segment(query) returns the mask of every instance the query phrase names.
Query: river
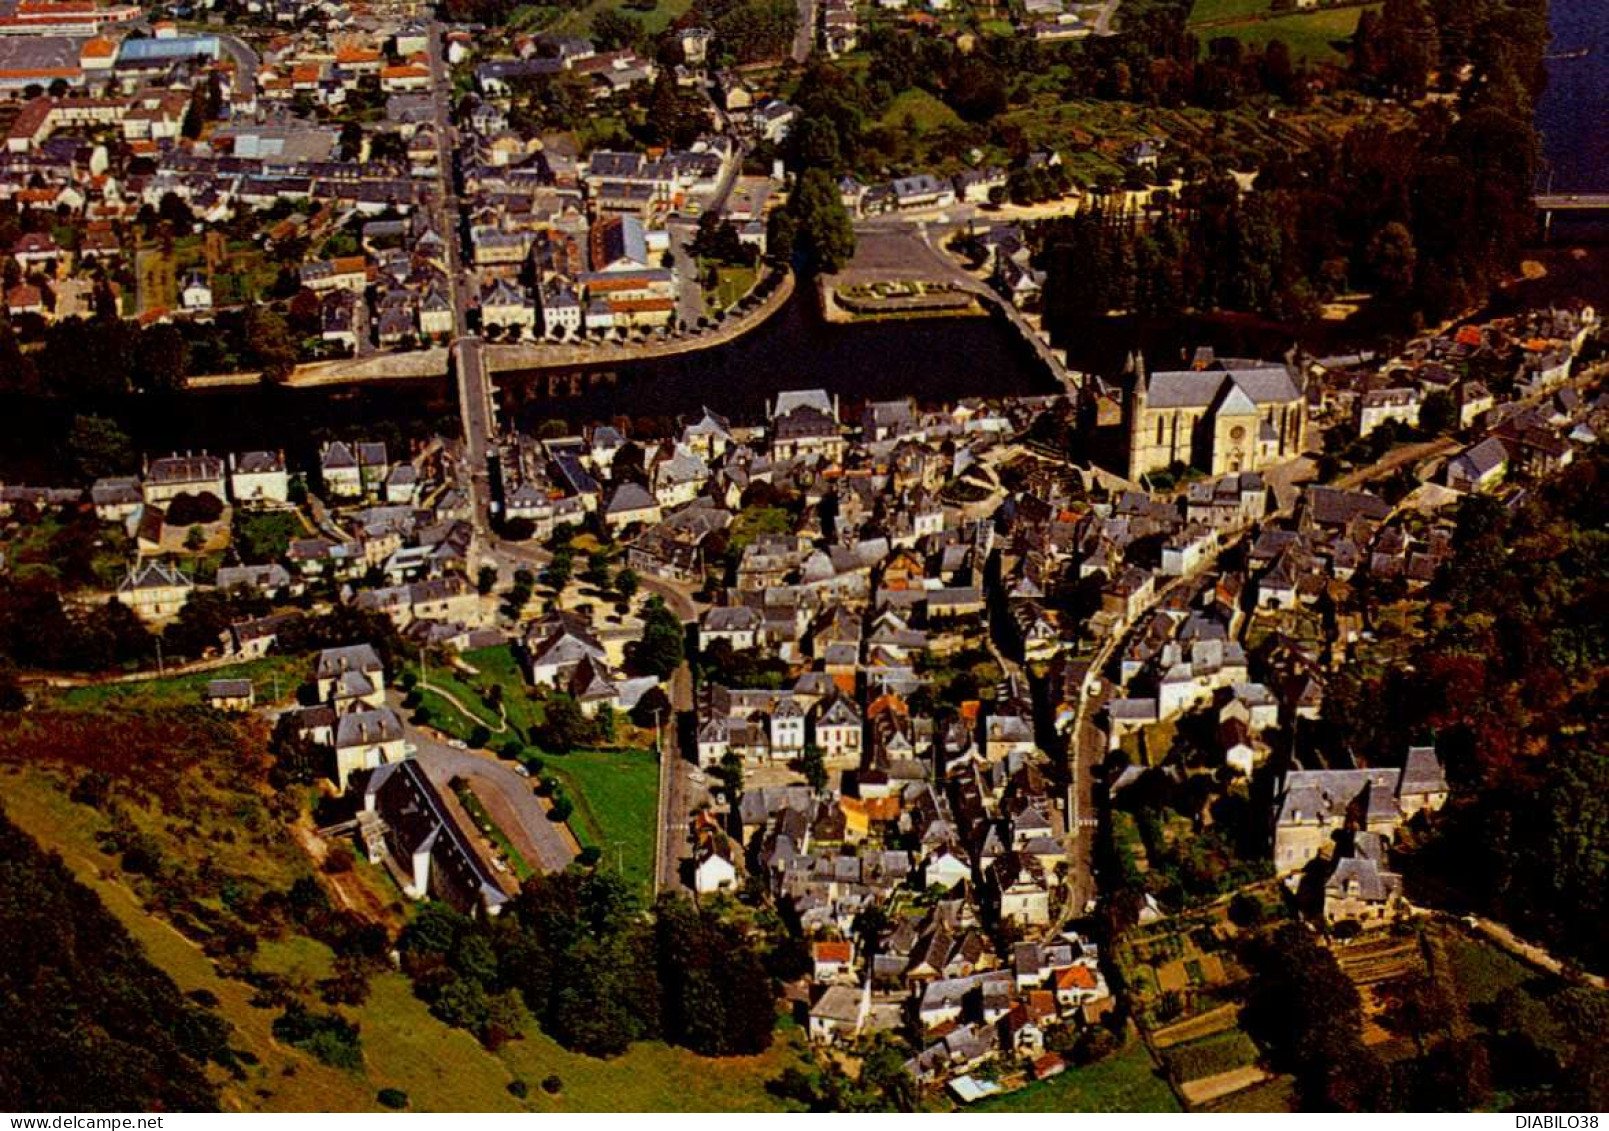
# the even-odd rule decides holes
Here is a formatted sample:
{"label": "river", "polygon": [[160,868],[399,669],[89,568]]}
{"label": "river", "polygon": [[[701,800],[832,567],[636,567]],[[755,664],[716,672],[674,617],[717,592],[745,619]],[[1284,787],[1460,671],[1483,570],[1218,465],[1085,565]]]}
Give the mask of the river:
{"label": "river", "polygon": [[786,389],[821,388],[840,397],[843,409],[863,401],[913,395],[930,405],[971,396],[1007,396],[1060,391],[1058,385],[1009,323],[999,316],[896,320],[844,325],[825,322],[810,287],[801,287],[776,314],[743,337],[706,351],[577,372],[589,386],[581,395],[548,395],[548,373],[510,373],[497,378],[503,404],[522,428],[533,431],[544,421],[625,418],[647,422],[695,413],[704,406],[740,421],[762,420],[767,401]]}
{"label": "river", "polygon": [[[1543,166],[1538,187],[1562,193],[1609,193],[1609,4],[1602,0],[1552,0],[1550,7],[1551,41],[1547,66],[1548,84],[1536,107],[1535,124],[1541,139]],[[1602,310],[1609,307],[1609,217],[1599,215],[1576,217],[1557,214],[1545,245],[1534,250],[1529,256],[1545,268],[1545,276],[1514,286],[1494,298],[1493,312],[1582,298]]]}
{"label": "river", "polygon": [[[1550,192],[1609,192],[1609,4],[1602,0],[1551,0],[1550,21],[1553,38],[1549,50],[1548,85],[1536,108],[1536,126],[1542,137],[1544,155],[1551,178]],[[1582,57],[1565,57],[1584,49],[1588,52]]]}
{"label": "river", "polygon": [[[821,319],[813,295],[803,288],[776,314],[744,337],[704,352],[582,371],[584,393],[547,396],[547,373],[505,374],[497,379],[504,419],[534,433],[548,419],[572,425],[625,418],[647,433],[668,431],[674,420],[707,407],[742,423],[763,420],[767,401],[785,389],[822,388],[838,396],[846,413],[865,400],[912,395],[930,405],[972,396],[1004,396],[1057,391],[1058,385],[1004,318],[983,316],[833,325]],[[395,450],[436,431],[458,433],[456,398],[446,378],[298,389],[224,387],[174,395],[129,395],[88,407],[44,398],[0,397],[7,443],[0,447],[0,474],[9,482],[62,482],[77,476],[64,442],[75,413],[96,412],[116,418],[143,454],[205,449],[216,452],[283,447],[293,464],[305,466],[315,459],[320,441],[335,438],[382,438]]]}

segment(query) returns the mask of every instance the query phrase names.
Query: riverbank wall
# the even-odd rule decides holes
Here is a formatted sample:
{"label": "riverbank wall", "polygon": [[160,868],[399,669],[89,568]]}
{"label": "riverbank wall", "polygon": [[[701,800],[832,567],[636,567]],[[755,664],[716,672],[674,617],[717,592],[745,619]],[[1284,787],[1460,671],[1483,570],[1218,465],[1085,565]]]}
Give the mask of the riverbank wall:
{"label": "riverbank wall", "polygon": [[531,343],[488,345],[484,351],[487,370],[490,374],[617,365],[659,359],[698,352],[727,344],[756,329],[782,308],[794,291],[795,279],[791,270],[781,274],[771,292],[749,311],[724,319],[710,328],[687,337],[656,340],[638,344],[605,343],[589,341],[569,344]]}
{"label": "riverbank wall", "polygon": [[[795,278],[791,270],[780,273],[773,288],[754,308],[726,318],[707,329],[681,338],[632,343],[585,342],[564,344],[541,342],[486,345],[484,353],[488,373],[501,373],[616,365],[688,354],[728,344],[763,324],[785,304],[795,291]],[[355,358],[324,361],[297,366],[282,384],[292,388],[310,388],[391,380],[413,380],[444,377],[448,374],[450,351],[442,346],[422,350],[382,353]],[[190,376],[186,388],[196,390],[252,387],[263,381],[260,371]]]}

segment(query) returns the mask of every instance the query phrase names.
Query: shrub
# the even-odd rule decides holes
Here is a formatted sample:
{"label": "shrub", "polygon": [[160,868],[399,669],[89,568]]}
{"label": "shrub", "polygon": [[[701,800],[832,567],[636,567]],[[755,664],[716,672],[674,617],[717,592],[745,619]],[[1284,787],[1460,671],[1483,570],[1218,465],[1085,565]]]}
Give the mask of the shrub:
{"label": "shrub", "polygon": [[222,501],[207,491],[195,495],[182,492],[172,498],[166,512],[166,523],[172,526],[189,526],[215,522],[221,517],[224,507]]}
{"label": "shrub", "polygon": [[1230,902],[1227,913],[1230,920],[1238,926],[1244,928],[1256,927],[1266,919],[1266,909],[1261,900],[1251,894],[1242,892],[1236,895]]}
{"label": "shrub", "polygon": [[409,1098],[406,1092],[395,1088],[384,1088],[378,1092],[376,1098],[378,1103],[382,1106],[392,1110],[403,1110],[409,1105]]}
{"label": "shrub", "polygon": [[356,1069],[361,1067],[362,1057],[358,1028],[335,1013],[318,1014],[310,1013],[301,1005],[294,1002],[287,1006],[284,1013],[272,1023],[274,1038],[302,1049],[324,1063],[339,1068]]}
{"label": "shrub", "polygon": [[529,1087],[526,1081],[522,1079],[516,1078],[507,1085],[507,1089],[509,1093],[517,1098],[524,1099],[529,1093]]}
{"label": "shrub", "polygon": [[329,848],[324,864],[324,871],[328,874],[334,875],[350,872],[354,866],[355,854],[350,846],[344,842],[337,842]]}
{"label": "shrub", "polygon": [[547,1077],[543,1080],[542,1085],[544,1091],[551,1095],[557,1095],[562,1089],[562,1082],[559,1076],[555,1074]]}

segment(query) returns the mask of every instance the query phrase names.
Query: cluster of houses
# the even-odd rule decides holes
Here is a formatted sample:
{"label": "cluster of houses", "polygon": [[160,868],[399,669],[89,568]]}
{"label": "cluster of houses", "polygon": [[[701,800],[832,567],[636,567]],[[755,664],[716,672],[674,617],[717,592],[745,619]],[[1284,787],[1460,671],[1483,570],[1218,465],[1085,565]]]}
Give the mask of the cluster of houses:
{"label": "cluster of houses", "polygon": [[[846,417],[835,397],[811,389],[779,394],[760,425],[738,425],[706,409],[671,438],[638,443],[605,426],[578,436],[522,444],[517,461],[535,521],[556,522],[555,503],[576,498],[626,540],[638,571],[715,594],[696,629],[703,672],[688,756],[708,775],[741,764],[750,783],[731,807],[692,814],[690,882],[702,894],[758,885],[788,909],[813,944],[810,1033],[827,1042],[895,1028],[921,1044],[910,1071],[963,1092],[981,1086],[971,1071],[994,1056],[1042,1061],[1046,1030],[1098,1017],[1110,997],[1089,943],[1065,932],[1075,873],[1064,793],[1044,744],[1060,745],[1095,688],[1112,748],[1138,748],[1167,724],[1205,715],[1227,771],[1248,779],[1264,772],[1295,721],[1322,718],[1326,680],[1368,637],[1348,593],[1363,577],[1413,590],[1429,585],[1452,549],[1448,496],[1403,507],[1367,491],[1307,484],[1278,495],[1269,477],[1307,444],[1308,413],[1324,412],[1323,373],[1293,365],[1206,358],[1173,373],[1143,373],[1138,396],[1153,415],[1124,425],[1151,444],[1173,444],[1173,422],[1200,413],[1174,461],[1208,469],[1167,494],[1101,486],[1099,477],[1016,442],[1029,421],[1062,405],[1033,399],[924,412],[908,401],[868,403]],[[1387,851],[1400,824],[1441,806],[1448,789],[1434,750],[1415,747],[1401,766],[1341,771],[1279,766],[1269,818],[1275,867],[1328,921],[1387,922],[1401,901]],[[551,683],[616,704],[620,693],[596,640],[552,619],[527,644],[532,655],[551,655]],[[977,698],[938,705],[930,692],[935,669],[993,636],[1007,645],[1001,684]],[[759,484],[794,500],[784,528],[743,537],[746,495]],[[1601,419],[1606,405],[1559,386],[1527,413],[1580,408],[1570,427]],[[998,951],[993,941],[1005,923],[1048,959]],[[1251,664],[1244,641],[1253,619],[1279,641]],[[1024,664],[1043,676],[1049,712],[1035,712]],[[1320,606],[1336,609],[1330,638],[1305,633]],[[1109,668],[1092,669],[1090,648],[1120,637]],[[875,939],[858,929],[872,906],[883,912]],[[728,668],[763,671],[762,683],[728,680]],[[1262,448],[1243,446],[1237,428],[1260,432]],[[1137,767],[1113,783],[1118,794],[1141,774]],[[799,783],[818,764],[826,784]]]}
{"label": "cluster of houses", "polygon": [[[1100,30],[1104,22],[1108,26],[1120,0],[1021,0],[1009,5],[989,4],[990,15],[1009,18],[1011,31],[1042,41],[1077,39],[1096,34],[1110,34]],[[818,8],[816,39],[822,51],[835,58],[855,49],[859,41],[860,24],[854,0],[826,0]],[[875,0],[879,14],[893,14],[912,30],[929,33],[946,28],[945,19],[960,8],[953,0]],[[963,24],[951,24],[948,30],[964,43],[974,34]]]}
{"label": "cluster of houses", "polygon": [[[19,508],[89,507],[101,520],[120,524],[130,537],[136,558],[111,596],[157,627],[173,620],[199,588],[248,593],[276,602],[294,600],[312,588],[386,616],[418,643],[470,646],[482,637],[488,615],[483,600],[466,578],[472,529],[470,497],[457,483],[457,464],[438,440],[397,459],[380,442],[334,440],[321,445],[316,465],[293,472],[279,450],[174,453],[146,460],[139,475],[98,479],[89,489],[0,485],[0,515],[16,515]],[[231,546],[236,510],[281,512],[298,517],[310,477],[329,506],[316,524],[302,517],[279,560],[248,563],[236,561]],[[239,626],[221,644],[224,651],[259,657],[272,645],[274,617]],[[176,563],[215,553],[222,559],[211,578],[201,579]]]}
{"label": "cluster of houses", "polygon": [[[114,28],[86,40],[67,39],[84,63],[79,73],[22,103],[6,128],[0,163],[0,196],[37,220],[9,252],[24,271],[3,297],[10,313],[53,319],[89,312],[85,295],[94,276],[128,277],[137,251],[131,225],[141,214],[177,200],[199,223],[211,225],[267,211],[257,238],[265,247],[300,238],[315,247],[340,224],[385,217],[396,223],[429,201],[441,157],[434,125],[420,120],[408,98],[429,87],[424,26],[399,17],[367,20],[360,31],[346,18],[256,39],[258,51],[227,33],[182,34],[171,24],[157,24],[151,37],[125,36]],[[436,285],[422,264],[443,266],[438,233],[403,224],[387,255],[348,255],[344,261],[307,265],[303,280],[335,309],[343,303],[335,292],[374,293],[375,317],[388,344],[444,332],[418,309]],[[141,318],[197,316],[259,297],[218,286],[227,256],[210,253],[176,280],[170,297],[142,295]],[[371,102],[386,110],[349,137],[341,125],[314,117],[308,104],[338,115]],[[55,42],[50,36],[9,39],[2,55],[50,53]],[[328,339],[356,348],[357,328],[327,313]],[[72,245],[59,247],[51,230],[65,217],[75,220]],[[409,292],[412,323],[403,331],[394,295],[396,288]]]}
{"label": "cluster of houses", "polygon": [[1525,476],[1545,475],[1567,465],[1581,446],[1597,442],[1590,406],[1569,383],[1581,354],[1599,326],[1598,313],[1588,304],[1558,306],[1461,326],[1446,333],[1413,341],[1401,355],[1379,365],[1357,358],[1338,359],[1312,399],[1314,413],[1339,428],[1349,421],[1362,439],[1389,422],[1408,428],[1419,427],[1423,408],[1433,398],[1442,398],[1446,416],[1467,443],[1442,466],[1442,481],[1453,490],[1466,493],[1496,489],[1512,471]]}

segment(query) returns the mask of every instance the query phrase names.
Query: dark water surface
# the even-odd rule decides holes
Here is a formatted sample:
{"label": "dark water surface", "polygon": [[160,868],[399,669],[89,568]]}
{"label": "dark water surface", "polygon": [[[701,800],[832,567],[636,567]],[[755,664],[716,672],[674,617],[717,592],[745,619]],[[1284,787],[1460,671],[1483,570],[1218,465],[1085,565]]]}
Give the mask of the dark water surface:
{"label": "dark water surface", "polygon": [[[1550,21],[1553,37],[1549,50],[1548,86],[1537,106],[1536,117],[1554,192],[1609,192],[1609,3],[1604,0],[1550,0]],[[1588,53],[1579,59],[1560,57],[1584,48]]]}
{"label": "dark water surface", "polygon": [[839,397],[844,410],[861,401],[912,395],[927,403],[951,402],[969,396],[1005,396],[1058,391],[1054,380],[1010,324],[998,316],[897,320],[846,325],[825,323],[809,288],[801,287],[776,314],[746,335],[725,345],[685,355],[620,365],[577,369],[585,390],[579,395],[550,395],[550,376],[547,372],[503,374],[497,378],[504,404],[528,430],[545,419],[659,418],[694,413],[704,406],[737,420],[761,420],[767,401],[784,389],[823,388]]}

